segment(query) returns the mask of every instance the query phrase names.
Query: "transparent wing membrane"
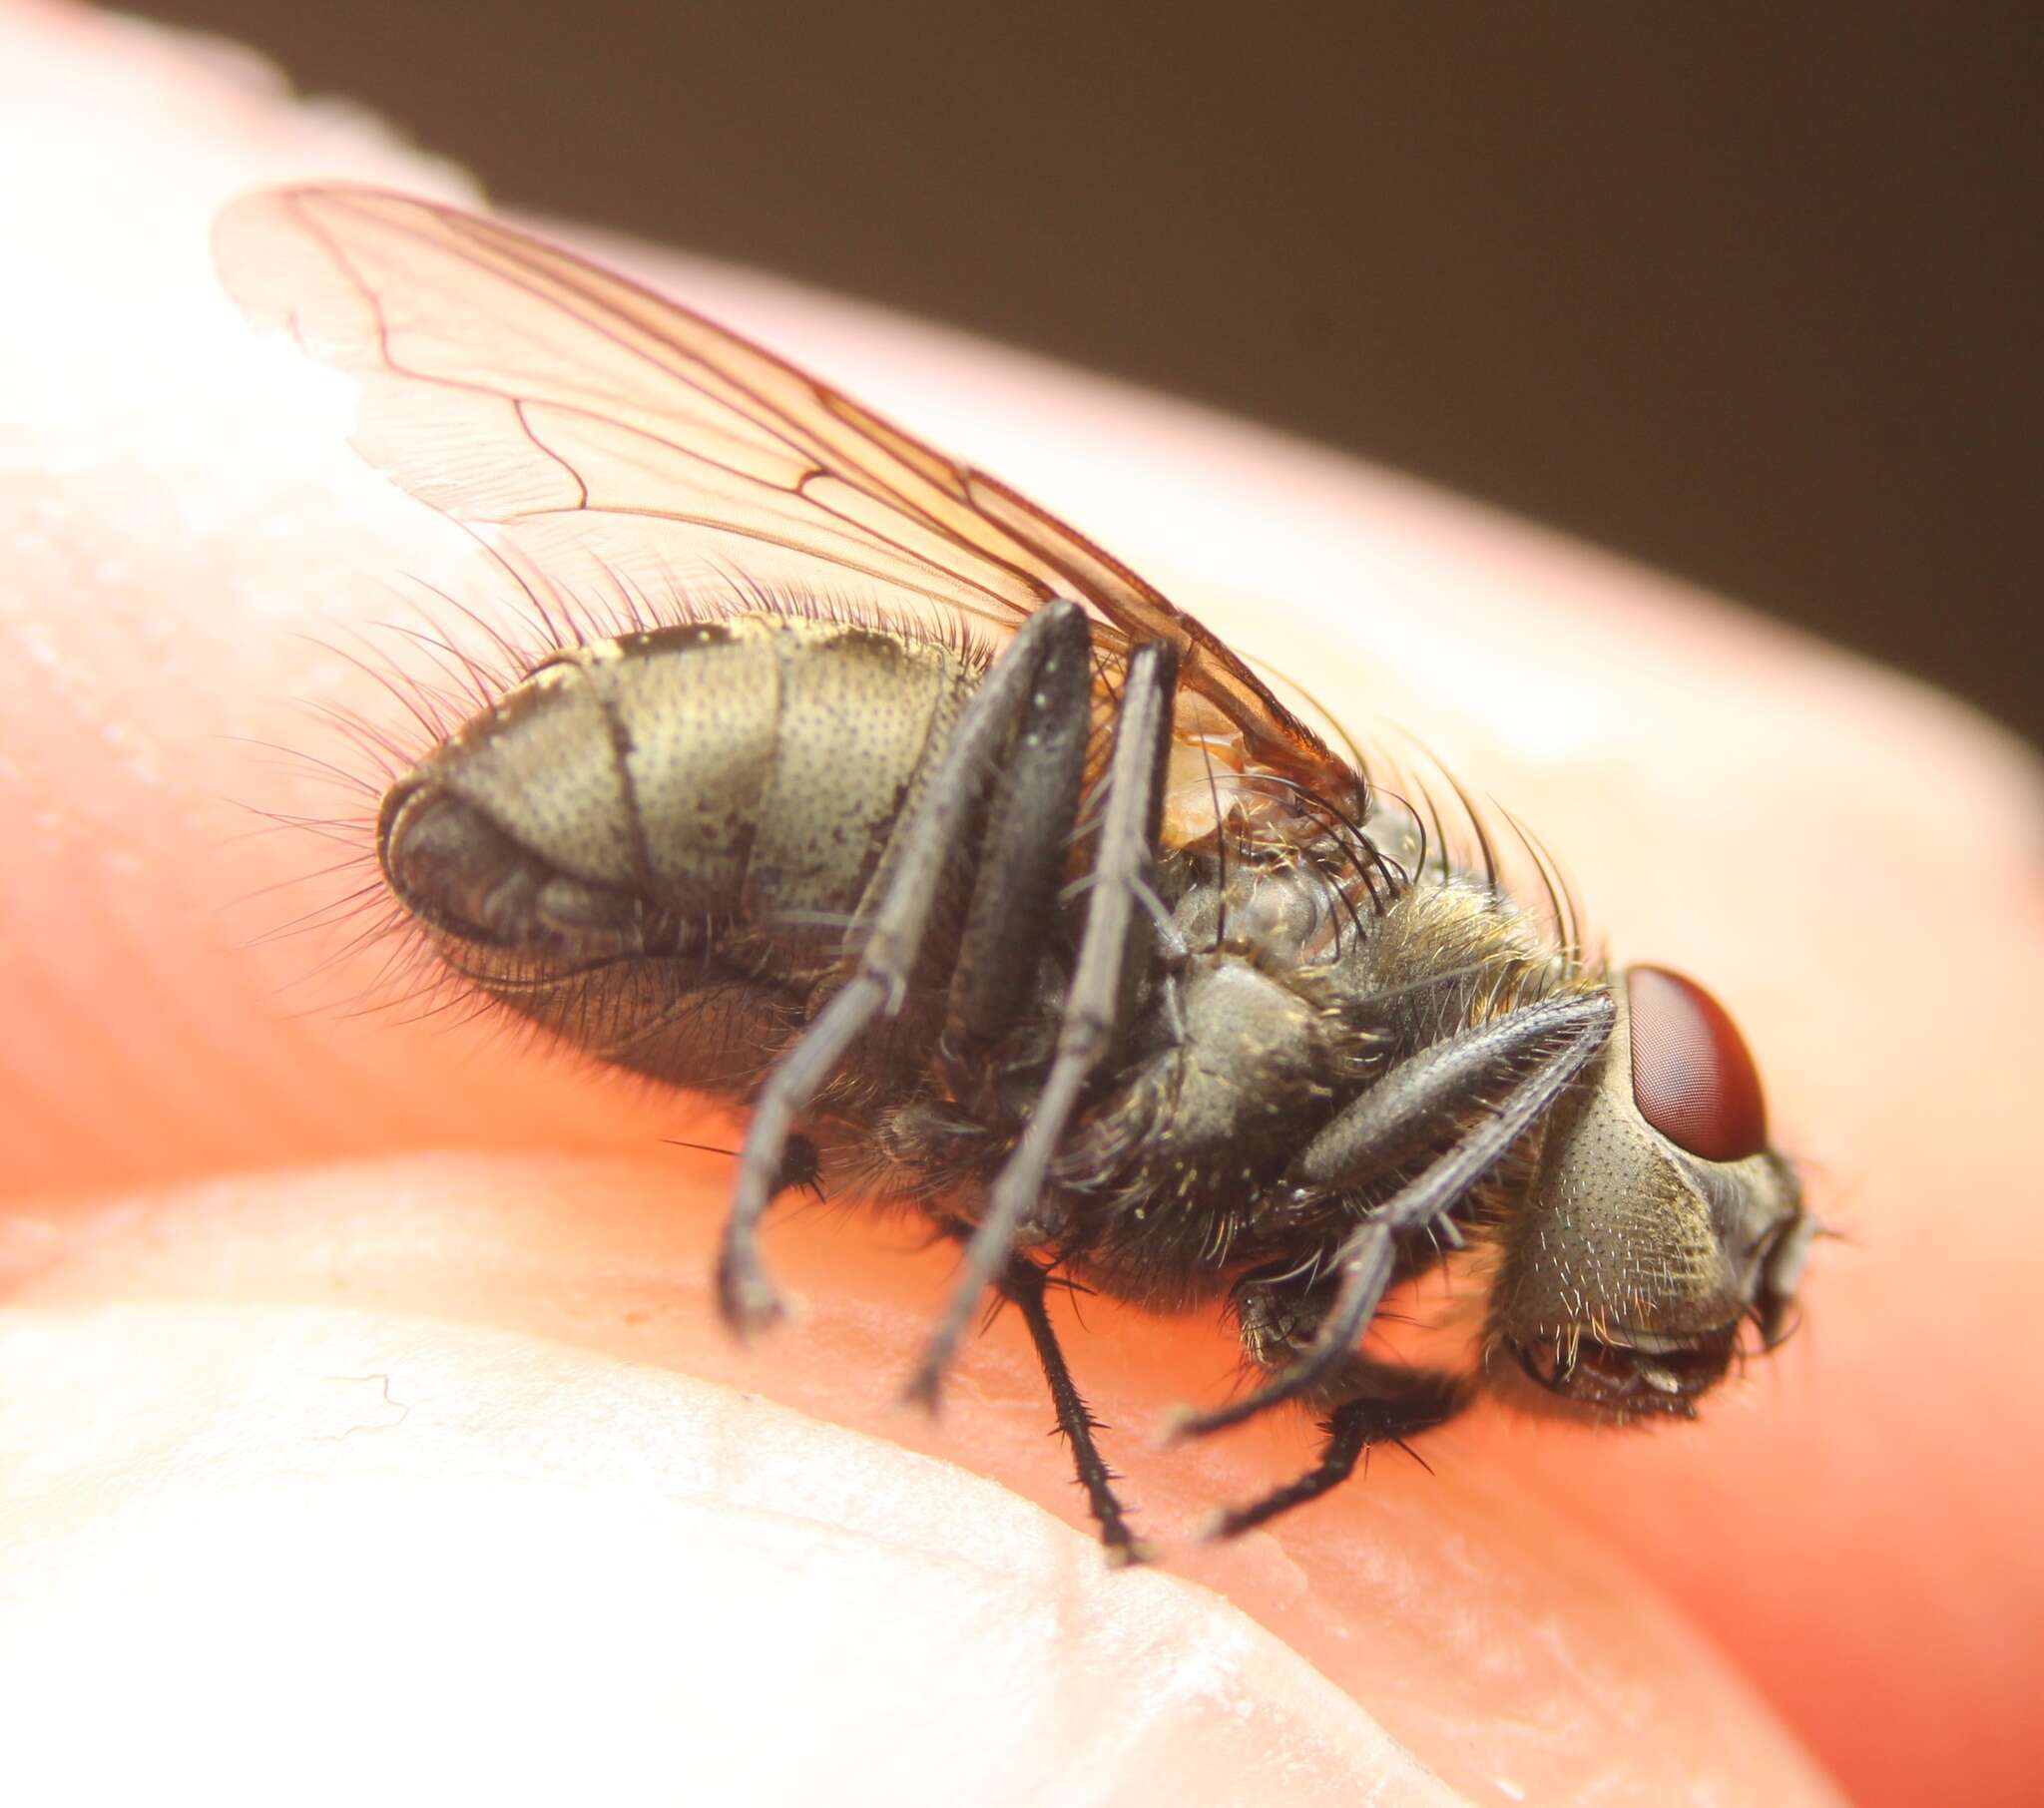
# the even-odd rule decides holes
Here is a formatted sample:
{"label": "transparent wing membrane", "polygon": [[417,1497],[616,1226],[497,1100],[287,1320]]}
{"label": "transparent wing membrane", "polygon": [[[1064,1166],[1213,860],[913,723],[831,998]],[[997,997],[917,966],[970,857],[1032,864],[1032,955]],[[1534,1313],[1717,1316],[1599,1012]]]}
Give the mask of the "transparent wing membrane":
{"label": "transparent wing membrane", "polygon": [[998,641],[1054,594],[1088,609],[1108,687],[1132,646],[1165,639],[1180,650],[1180,733],[1238,766],[1272,765],[1304,783],[1348,790],[1357,779],[1221,642],[1098,547],[993,479],[952,460],[765,350],[620,275],[496,223],[400,195],[351,187],[308,187],[248,197],[226,211],[215,231],[216,254],[230,292],[255,323],[291,333],[309,354],[363,384],[353,444],[406,491],[507,549],[518,562],[568,586],[589,570],[643,594],[663,595],[707,575],[739,575],[754,589],[837,596],[856,578],[925,617],[954,613],[977,639]]}

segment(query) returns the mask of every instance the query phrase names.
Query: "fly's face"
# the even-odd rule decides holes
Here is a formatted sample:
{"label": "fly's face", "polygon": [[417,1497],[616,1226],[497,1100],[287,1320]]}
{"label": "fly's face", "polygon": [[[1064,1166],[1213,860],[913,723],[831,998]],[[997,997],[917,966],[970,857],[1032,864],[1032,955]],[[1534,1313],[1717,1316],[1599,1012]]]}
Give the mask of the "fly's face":
{"label": "fly's face", "polygon": [[1749,1320],[1769,1347],[1780,1340],[1815,1223],[1802,1208],[1799,1185],[1786,1160],[1768,1145],[1765,1105],[1756,1067],[1733,1020],[1713,997],[1689,979],[1657,967],[1634,967],[1623,976],[1611,1038],[1595,1079],[1559,1107],[1549,1127],[1539,1181],[1510,1227],[1490,1316],[1491,1358],[1509,1358],[1548,1393],[1602,1418],[1693,1413],[1695,1400],[1724,1378]]}

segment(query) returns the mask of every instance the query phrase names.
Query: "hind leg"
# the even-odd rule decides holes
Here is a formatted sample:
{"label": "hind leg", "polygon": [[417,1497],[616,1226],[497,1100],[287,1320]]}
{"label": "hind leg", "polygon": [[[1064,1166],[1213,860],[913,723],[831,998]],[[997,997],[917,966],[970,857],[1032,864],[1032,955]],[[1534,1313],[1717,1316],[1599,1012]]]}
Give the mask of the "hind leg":
{"label": "hind leg", "polygon": [[1145,1562],[1150,1554],[1133,1532],[1112,1483],[1118,1478],[1099,1453],[1094,1434],[1104,1428],[1093,1416],[1075,1385],[1047,1311],[1047,1277],[1042,1268],[1016,1255],[997,1284],[1001,1296],[1017,1305],[1029,1330],[1050,1392],[1058,1423],[1071,1451],[1078,1479],[1111,1564],[1119,1566]]}

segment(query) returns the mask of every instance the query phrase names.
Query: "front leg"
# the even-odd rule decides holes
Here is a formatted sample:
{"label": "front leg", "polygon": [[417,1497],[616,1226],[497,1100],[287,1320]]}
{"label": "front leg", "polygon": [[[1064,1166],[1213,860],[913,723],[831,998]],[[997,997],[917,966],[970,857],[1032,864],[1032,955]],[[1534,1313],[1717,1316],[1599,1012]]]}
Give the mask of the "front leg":
{"label": "front leg", "polygon": [[1292,1166],[1292,1179],[1312,1190],[1337,1189],[1347,1177],[1366,1175],[1434,1120],[1446,1102],[1481,1105],[1487,1084],[1522,1060],[1529,1066],[1462,1135],[1438,1152],[1414,1177],[1371,1210],[1330,1253],[1324,1271],[1334,1281],[1333,1295],[1310,1338],[1295,1347],[1290,1361],[1239,1400],[1215,1410],[1174,1415],[1167,1436],[1204,1436],[1240,1424],[1289,1399],[1327,1400],[1391,1281],[1400,1240],[1442,1222],[1582,1072],[1609,1038],[1615,1008],[1607,992],[1554,998],[1509,1014],[1398,1067],[1327,1125]]}
{"label": "front leg", "polygon": [[[1301,1475],[1244,1506],[1217,1512],[1204,1533],[1209,1540],[1230,1540],[1325,1494],[1346,1481],[1372,1445],[1403,1442],[1452,1418],[1467,1404],[1471,1392],[1466,1384],[1446,1372],[1394,1365],[1351,1353],[1317,1396],[1326,1413],[1319,1423],[1323,1438],[1317,1461]],[[1302,1289],[1296,1279],[1251,1275],[1238,1285],[1234,1302],[1246,1356],[1265,1372],[1281,1371],[1312,1343],[1335,1299],[1332,1288]]]}
{"label": "front leg", "polygon": [[[1205,1539],[1217,1542],[1235,1538],[1320,1496],[1349,1479],[1357,1463],[1370,1447],[1383,1442],[1403,1445],[1406,1438],[1431,1428],[1457,1413],[1464,1402],[1449,1378],[1414,1370],[1408,1378],[1419,1385],[1409,1398],[1382,1400],[1363,1395],[1333,1407],[1319,1425],[1324,1435],[1318,1460],[1300,1476],[1245,1506],[1219,1511],[1204,1530]],[[1404,1373],[1386,1367],[1386,1378]]]}

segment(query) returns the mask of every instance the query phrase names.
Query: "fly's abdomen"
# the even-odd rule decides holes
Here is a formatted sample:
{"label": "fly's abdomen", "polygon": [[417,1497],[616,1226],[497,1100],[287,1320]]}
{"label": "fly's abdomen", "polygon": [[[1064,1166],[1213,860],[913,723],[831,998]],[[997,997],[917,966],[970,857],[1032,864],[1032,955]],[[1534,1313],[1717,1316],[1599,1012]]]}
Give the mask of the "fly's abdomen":
{"label": "fly's abdomen", "polygon": [[[735,1035],[802,977],[800,951],[841,947],[844,927],[861,913],[906,807],[939,756],[980,671],[960,654],[910,636],[839,624],[758,615],[671,627],[562,651],[432,751],[386,793],[378,826],[378,855],[396,896],[429,929],[440,957],[524,1014],[573,1029],[587,1047],[593,1011],[602,1021],[599,1054],[648,1071],[710,1085],[698,1064],[658,1045],[691,994]],[[762,951],[796,957],[774,965]]]}

